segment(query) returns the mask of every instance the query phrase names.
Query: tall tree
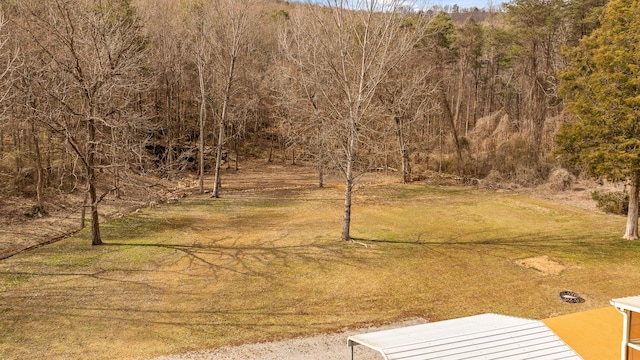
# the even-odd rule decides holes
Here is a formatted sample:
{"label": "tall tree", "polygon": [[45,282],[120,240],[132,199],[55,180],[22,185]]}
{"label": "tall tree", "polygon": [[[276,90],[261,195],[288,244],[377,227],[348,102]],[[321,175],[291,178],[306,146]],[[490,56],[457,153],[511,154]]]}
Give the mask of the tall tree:
{"label": "tall tree", "polygon": [[196,65],[199,94],[198,139],[199,187],[200,194],[204,193],[205,151],[205,140],[206,136],[205,129],[207,114],[208,99],[211,98],[209,88],[212,87],[212,71],[211,71],[213,52],[213,29],[212,25],[216,22],[210,20],[210,13],[215,5],[212,3],[191,2],[190,4],[190,11],[185,14],[187,18],[185,22],[189,24],[190,51]]}
{"label": "tall tree", "polygon": [[376,92],[389,73],[415,46],[421,34],[418,28],[408,29],[403,26],[403,14],[405,1],[359,0],[328,0],[321,7],[310,2],[291,17],[297,22],[293,31],[298,31],[315,47],[308,53],[315,54],[309,65],[314,72],[326,74],[326,81],[319,85],[318,94],[327,105],[327,115],[335,137],[341,157],[339,164],[345,180],[345,195],[343,221],[341,236],[342,240],[350,240],[352,197],[357,171],[358,149],[362,146],[363,136],[371,121],[375,119],[372,113]]}
{"label": "tall tree", "polygon": [[110,147],[122,145],[112,141],[119,127],[136,126],[138,115],[132,103],[138,100],[137,94],[145,82],[141,75],[144,64],[145,41],[140,34],[140,23],[128,0],[55,0],[46,2],[28,1],[20,3],[20,10],[25,19],[24,30],[36,46],[25,57],[37,63],[42,70],[42,76],[38,85],[45,91],[46,100],[54,104],[46,123],[57,134],[62,136],[73,152],[78,156],[84,167],[90,205],[93,246],[102,244],[99,223],[98,204],[104,196],[98,196],[98,170],[116,166],[105,154]]}
{"label": "tall tree", "polygon": [[558,32],[562,24],[564,0],[513,0],[505,5],[508,19],[516,36],[513,38],[515,42],[514,53],[519,62],[523,83],[521,90],[526,104],[525,115],[528,119],[528,124],[524,124],[528,130],[533,154],[538,160],[542,155],[542,140],[543,130],[548,108],[548,102],[547,95],[554,92],[555,82],[555,74],[559,69],[557,59],[560,54],[560,38]]}
{"label": "tall tree", "polygon": [[566,16],[570,33],[568,41],[572,46],[575,46],[581,38],[588,35],[600,25],[599,19],[603,9],[608,0],[572,0],[567,2],[566,7]]}
{"label": "tall tree", "polygon": [[13,47],[16,42],[10,42],[11,37],[4,14],[2,6],[0,4],[0,156],[4,151],[4,142],[5,128],[7,124],[5,113],[7,106],[7,101],[11,94],[11,84],[15,78],[11,74],[16,68],[18,57],[17,47]]}
{"label": "tall tree", "polygon": [[250,26],[258,19],[252,18],[255,14],[252,10],[255,6],[255,0],[213,0],[212,18],[214,37],[213,41],[215,59],[217,70],[220,76],[219,87],[217,91],[220,104],[218,112],[216,154],[214,186],[212,196],[219,197],[221,182],[221,170],[225,138],[225,126],[228,121],[232,102],[236,92],[239,61],[245,53],[250,42]]}
{"label": "tall tree", "polygon": [[[144,30],[149,40],[149,49],[148,54],[150,70],[155,81],[151,82],[154,106],[154,111],[147,114],[154,120],[156,126],[149,137],[143,144],[154,151],[154,162],[161,174],[173,178],[186,166],[185,161],[179,161],[182,148],[192,148],[185,143],[193,132],[186,111],[198,92],[190,86],[200,83],[192,78],[191,64],[197,61],[198,57],[193,46],[195,23],[200,14],[192,16],[188,10],[192,3],[169,0],[136,0],[137,8],[145,20]],[[155,170],[148,167],[148,171]]]}
{"label": "tall tree", "polygon": [[[470,72],[477,78],[477,71],[480,66],[479,60],[482,53],[483,41],[483,32],[482,25],[478,23],[470,16],[456,33],[455,39],[452,45],[456,49],[458,70],[458,77],[456,89],[456,99],[454,107],[454,113],[455,123],[459,126],[464,128],[464,136],[467,136],[471,125],[470,120],[470,110],[471,102],[473,102],[473,111],[475,115],[476,101],[471,101],[471,97],[474,92],[473,86],[477,86],[477,80],[474,82],[468,81],[468,76]],[[462,111],[463,99],[466,95],[467,101],[467,108],[466,119],[462,127]]]}
{"label": "tall tree", "polygon": [[[277,84],[279,104],[281,111],[279,126],[291,129],[290,136],[309,146],[317,162],[319,188],[324,186],[324,173],[327,157],[327,135],[326,116],[324,112],[328,105],[323,101],[321,86],[328,81],[326,72],[315,66],[316,52],[321,46],[315,42],[322,41],[318,38],[309,37],[307,33],[299,30],[300,22],[305,20],[301,17],[296,17],[291,21],[283,22],[279,44],[284,58],[273,83]],[[282,76],[283,72],[287,76]]]}
{"label": "tall tree", "polygon": [[[4,103],[8,98],[10,93],[10,84],[13,80],[12,76],[12,72],[16,67],[18,63],[18,49],[12,49],[9,42],[10,36],[7,30],[7,23],[3,13],[2,7],[0,5],[0,105]],[[0,114],[2,114],[4,108],[0,106]],[[0,143],[2,139],[0,136]]]}
{"label": "tall tree", "polygon": [[[455,36],[455,26],[451,17],[446,12],[439,12],[429,25],[429,35],[423,39],[424,43],[422,44],[427,50],[428,57],[426,61],[436,64],[436,68],[437,76],[432,78],[437,84],[442,117],[449,126],[454,141],[457,158],[458,171],[460,175],[464,175],[464,163],[462,149],[457,120],[459,113],[457,110],[459,104],[455,101],[453,108],[451,104],[449,87],[453,87],[450,82],[446,81],[449,77],[448,68],[448,64],[455,64],[454,57],[454,50],[452,46]],[[464,76],[461,75],[461,81],[464,81]]]}
{"label": "tall tree", "polygon": [[629,208],[624,238],[631,240],[638,239],[638,192],[640,177],[640,75],[640,0],[611,0],[605,9],[600,27],[581,40],[579,45],[567,53],[571,62],[567,70],[562,75],[562,92],[565,97],[569,110],[575,117],[575,121],[564,124],[557,138],[559,148],[572,162],[585,165],[592,175],[616,181],[628,181],[630,185],[629,190]]}
{"label": "tall tree", "polygon": [[417,147],[417,139],[423,136],[417,130],[424,128],[424,121],[429,113],[440,107],[439,85],[429,79],[434,76],[436,66],[424,62],[420,54],[420,49],[417,49],[403,59],[401,66],[390,72],[390,76],[382,85],[377,96],[381,106],[387,112],[397,143],[397,150],[399,155],[401,167],[401,179],[403,184],[409,183],[411,179],[411,154]]}

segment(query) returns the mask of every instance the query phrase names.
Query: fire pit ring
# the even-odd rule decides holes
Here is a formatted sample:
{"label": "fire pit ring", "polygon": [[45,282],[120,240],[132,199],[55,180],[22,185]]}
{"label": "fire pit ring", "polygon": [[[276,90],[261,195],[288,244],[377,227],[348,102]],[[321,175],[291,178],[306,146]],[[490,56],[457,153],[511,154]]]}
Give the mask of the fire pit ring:
{"label": "fire pit ring", "polygon": [[562,301],[570,303],[584,303],[585,299],[581,297],[578,293],[570,291],[561,291],[559,295]]}

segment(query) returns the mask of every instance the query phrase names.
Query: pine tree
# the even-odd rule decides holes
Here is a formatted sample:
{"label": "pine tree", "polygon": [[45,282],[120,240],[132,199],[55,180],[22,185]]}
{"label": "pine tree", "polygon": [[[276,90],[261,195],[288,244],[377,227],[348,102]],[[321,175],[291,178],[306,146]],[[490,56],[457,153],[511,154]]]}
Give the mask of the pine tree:
{"label": "pine tree", "polygon": [[601,27],[593,31],[591,35],[582,39],[577,47],[567,52],[571,64],[561,76],[563,83],[561,91],[567,101],[568,110],[575,116],[576,121],[564,124],[557,138],[560,152],[566,154],[571,163],[585,165],[592,175],[615,181],[630,181],[630,198],[626,231],[623,238],[633,240],[638,239],[638,186],[640,175],[640,0],[612,0],[605,9],[601,22]]}

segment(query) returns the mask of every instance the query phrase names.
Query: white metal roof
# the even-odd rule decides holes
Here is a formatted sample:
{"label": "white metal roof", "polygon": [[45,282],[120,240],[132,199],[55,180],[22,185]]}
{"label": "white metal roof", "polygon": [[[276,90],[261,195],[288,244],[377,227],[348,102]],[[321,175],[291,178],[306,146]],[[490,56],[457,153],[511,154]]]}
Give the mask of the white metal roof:
{"label": "white metal roof", "polygon": [[630,297],[620,298],[616,299],[612,299],[610,302],[613,306],[621,310],[627,310],[635,312],[640,312],[640,296],[632,296]]}
{"label": "white metal roof", "polygon": [[494,314],[483,314],[474,316],[357,335],[348,337],[348,346],[362,345],[380,352],[386,360],[471,359],[543,359],[547,360],[572,359],[583,359],[543,323],[539,321]]}

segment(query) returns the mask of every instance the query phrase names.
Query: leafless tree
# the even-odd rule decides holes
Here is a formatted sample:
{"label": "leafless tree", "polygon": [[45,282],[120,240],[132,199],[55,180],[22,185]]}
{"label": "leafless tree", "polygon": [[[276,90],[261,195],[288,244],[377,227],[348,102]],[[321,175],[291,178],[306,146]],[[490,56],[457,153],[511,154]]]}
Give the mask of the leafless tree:
{"label": "leafless tree", "polygon": [[57,134],[63,137],[70,148],[79,158],[84,168],[90,204],[92,231],[92,245],[102,244],[99,225],[98,204],[105,195],[99,196],[97,192],[98,171],[102,169],[112,169],[120,164],[110,163],[107,149],[118,144],[111,141],[118,127],[134,126],[139,119],[131,103],[137,100],[136,94],[141,90],[145,82],[141,74],[144,63],[145,39],[140,36],[140,25],[134,10],[127,1],[55,0],[50,2],[26,1],[20,4],[20,10],[25,20],[23,29],[34,45],[32,53],[26,54],[42,68],[42,77],[37,81],[52,105],[48,112],[47,124]]}
{"label": "leafless tree", "polygon": [[291,31],[300,32],[295,35],[310,42],[314,48],[303,53],[291,53],[292,57],[302,57],[312,53],[313,58],[303,61],[314,70],[308,71],[326,74],[326,79],[318,84],[318,95],[327,105],[327,121],[336,140],[341,160],[339,165],[345,179],[345,193],[344,212],[341,239],[350,241],[352,194],[357,172],[358,149],[363,141],[363,132],[376,117],[371,113],[376,92],[389,73],[413,48],[422,35],[417,28],[409,30],[403,24],[406,1],[354,0],[333,0],[324,2],[322,6],[315,6],[310,3],[292,16],[295,23]]}
{"label": "leafless tree", "polygon": [[218,73],[221,77],[219,82],[221,86],[218,91],[220,104],[217,127],[216,159],[214,173],[214,186],[212,196],[219,197],[221,182],[221,176],[220,172],[222,164],[225,139],[225,126],[229,119],[230,109],[232,98],[236,94],[238,65],[241,58],[247,51],[247,47],[250,43],[251,27],[257,21],[256,14],[253,10],[256,6],[256,0],[214,0],[211,19],[214,25],[214,35],[213,40],[215,63]]}
{"label": "leafless tree", "polygon": [[10,37],[8,30],[7,22],[4,16],[2,7],[0,5],[0,156],[4,150],[4,135],[6,116],[5,114],[7,101],[10,96],[11,84],[15,79],[12,75],[18,64],[18,48],[9,43]]}
{"label": "leafless tree", "polygon": [[191,129],[187,114],[188,105],[192,102],[193,94],[198,93],[191,85],[199,82],[193,80],[191,69],[192,60],[198,60],[193,44],[194,38],[189,33],[193,35],[196,19],[200,17],[200,13],[186,11],[190,8],[177,1],[170,0],[137,0],[138,8],[146,20],[144,30],[149,42],[149,57],[154,79],[152,91],[155,111],[150,116],[156,119],[156,127],[147,140],[149,148],[154,151],[155,162],[158,166],[161,174],[173,179],[185,167],[184,162],[179,162],[180,153],[179,149],[186,147],[185,141]]}
{"label": "leafless tree", "polygon": [[408,54],[403,61],[402,66],[392,71],[378,93],[378,99],[385,112],[391,120],[391,124],[397,143],[397,148],[401,165],[401,175],[402,183],[407,183],[411,181],[411,153],[420,136],[418,129],[423,128],[427,115],[434,112],[438,107],[438,87],[430,79],[435,71],[435,65],[420,60],[420,51],[416,50],[412,54]]}
{"label": "leafless tree", "polygon": [[186,15],[185,23],[188,24],[187,35],[189,39],[189,51],[197,69],[197,80],[199,91],[199,102],[198,129],[199,139],[198,144],[199,162],[199,190],[201,194],[204,193],[205,152],[205,126],[207,114],[208,100],[210,97],[210,87],[212,87],[212,66],[214,35],[214,31],[213,27],[215,23],[211,18],[210,14],[215,6],[213,2],[206,3],[190,2],[189,12]]}

